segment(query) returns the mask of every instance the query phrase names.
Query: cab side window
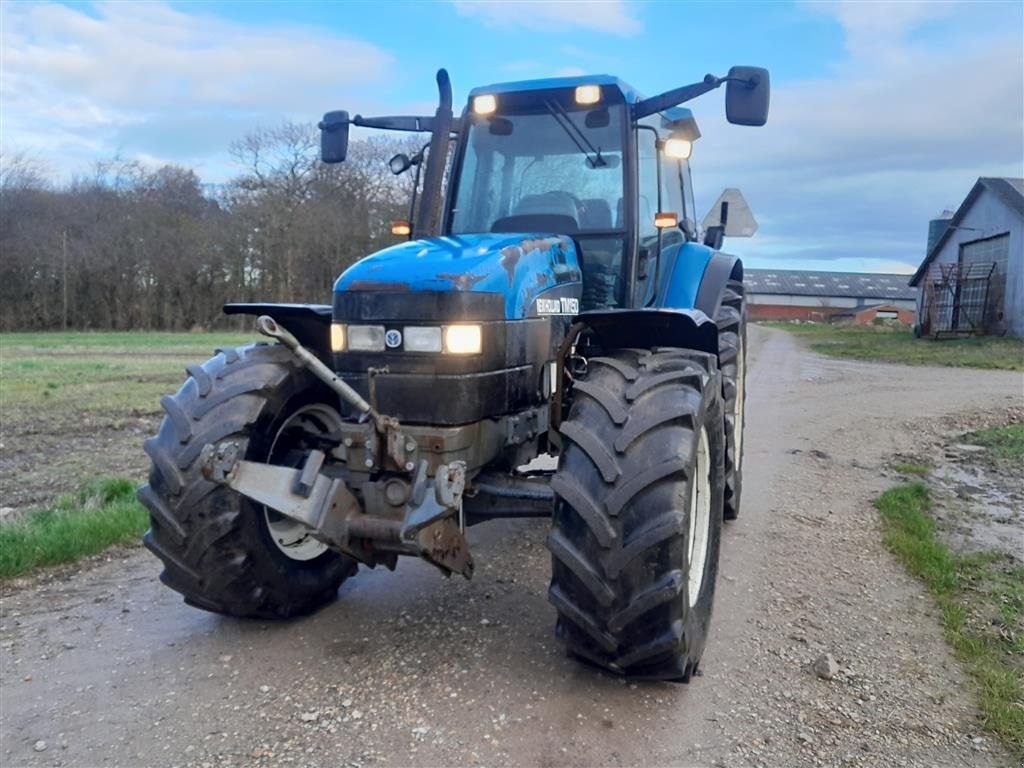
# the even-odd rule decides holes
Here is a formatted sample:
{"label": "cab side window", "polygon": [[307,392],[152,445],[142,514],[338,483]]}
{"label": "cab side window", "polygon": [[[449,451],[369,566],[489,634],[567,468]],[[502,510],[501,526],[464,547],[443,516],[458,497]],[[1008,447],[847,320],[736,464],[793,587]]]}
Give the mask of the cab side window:
{"label": "cab side window", "polygon": [[[637,132],[638,168],[638,208],[637,212],[638,234],[641,246],[648,245],[656,239],[657,233],[654,223],[654,216],[658,209],[658,154],[656,146],[656,135],[651,131],[641,127]],[[641,126],[649,121],[643,120]]]}

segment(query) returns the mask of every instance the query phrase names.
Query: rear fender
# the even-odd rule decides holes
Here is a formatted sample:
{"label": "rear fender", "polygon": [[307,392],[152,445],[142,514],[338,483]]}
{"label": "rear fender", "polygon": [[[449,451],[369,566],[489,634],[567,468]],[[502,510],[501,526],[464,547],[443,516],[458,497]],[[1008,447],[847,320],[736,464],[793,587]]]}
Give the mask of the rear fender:
{"label": "rear fender", "polygon": [[224,313],[228,315],[268,315],[295,336],[302,345],[314,353],[325,363],[331,365],[330,334],[330,327],[332,316],[332,305],[264,303],[230,303],[223,306]]}
{"label": "rear fender", "polygon": [[706,266],[695,300],[695,307],[710,317],[715,317],[721,304],[726,289],[730,280],[743,281],[743,265],[739,258],[719,252],[715,254]]}
{"label": "rear fender", "polygon": [[685,309],[690,308],[697,309],[712,318],[716,315],[729,280],[742,280],[743,272],[742,264],[737,257],[716,251],[696,243],[687,243],[668,247],[662,255],[663,261],[657,296],[652,305],[661,308]]}

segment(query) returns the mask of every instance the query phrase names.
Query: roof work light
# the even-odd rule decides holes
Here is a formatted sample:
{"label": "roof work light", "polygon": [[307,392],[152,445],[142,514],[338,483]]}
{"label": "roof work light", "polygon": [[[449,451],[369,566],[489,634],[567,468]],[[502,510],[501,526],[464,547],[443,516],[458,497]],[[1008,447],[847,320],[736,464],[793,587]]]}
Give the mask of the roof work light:
{"label": "roof work light", "polygon": [[576,104],[585,105],[595,104],[601,101],[601,90],[599,85],[588,84],[577,86],[575,90],[575,100]]}
{"label": "roof work light", "polygon": [[692,153],[693,144],[690,140],[682,138],[671,137],[663,141],[662,148],[666,156],[672,159],[685,160],[689,159]]}
{"label": "roof work light", "polygon": [[484,94],[473,97],[473,113],[480,115],[486,115],[494,113],[497,107],[496,97],[492,94]]}

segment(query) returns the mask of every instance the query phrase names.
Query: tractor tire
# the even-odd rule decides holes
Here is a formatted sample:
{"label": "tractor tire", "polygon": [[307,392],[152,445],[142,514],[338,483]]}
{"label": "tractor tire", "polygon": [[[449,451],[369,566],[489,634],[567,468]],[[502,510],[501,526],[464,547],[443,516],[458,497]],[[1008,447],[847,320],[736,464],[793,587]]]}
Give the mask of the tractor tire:
{"label": "tractor tire", "polygon": [[721,533],[725,449],[720,375],[713,355],[686,350],[661,348],[652,350],[623,349],[589,359],[586,373],[577,377],[570,411],[560,428],[564,446],[551,485],[555,498],[552,530],[547,541],[553,564],[549,598],[558,611],[556,633],[572,655],[631,678],[687,681],[696,670],[705,646],[713,602]]}
{"label": "tractor tire", "polygon": [[[143,444],[153,463],[148,484],[139,489],[137,496],[150,512],[151,525],[143,543],[163,562],[162,582],[183,595],[187,604],[217,613],[239,617],[284,618],[309,613],[334,600],[341,582],[356,570],[357,563],[330,550],[304,533],[305,529],[228,488],[205,480],[200,471],[199,454],[205,445],[229,441],[236,443],[245,459],[298,467],[304,457],[303,441],[316,440],[316,430],[325,431],[337,400],[281,345],[258,344],[220,351],[206,363],[187,367],[189,377],[176,394],[161,399],[166,414],[156,435]],[[272,525],[301,529],[294,542],[287,542],[272,532]]]}
{"label": "tractor tire", "polygon": [[742,485],[742,460],[745,394],[746,314],[744,284],[740,281],[730,280],[728,284],[715,320],[719,330],[719,364],[722,375],[726,442],[724,520],[735,520],[739,516]]}

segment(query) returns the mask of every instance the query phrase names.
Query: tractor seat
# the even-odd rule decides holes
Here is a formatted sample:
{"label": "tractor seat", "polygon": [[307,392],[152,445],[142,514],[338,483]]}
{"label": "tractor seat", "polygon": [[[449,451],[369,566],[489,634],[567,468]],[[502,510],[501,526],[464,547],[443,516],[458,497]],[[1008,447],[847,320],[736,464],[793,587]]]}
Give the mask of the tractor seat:
{"label": "tractor seat", "polygon": [[606,200],[599,198],[583,199],[584,211],[581,222],[581,228],[588,230],[612,229],[612,217],[610,205]]}
{"label": "tractor seat", "polygon": [[491,228],[491,232],[549,232],[561,234],[576,233],[579,229],[576,204],[572,196],[565,192],[555,191],[546,193],[526,196],[520,200],[512,215],[496,220]]}

